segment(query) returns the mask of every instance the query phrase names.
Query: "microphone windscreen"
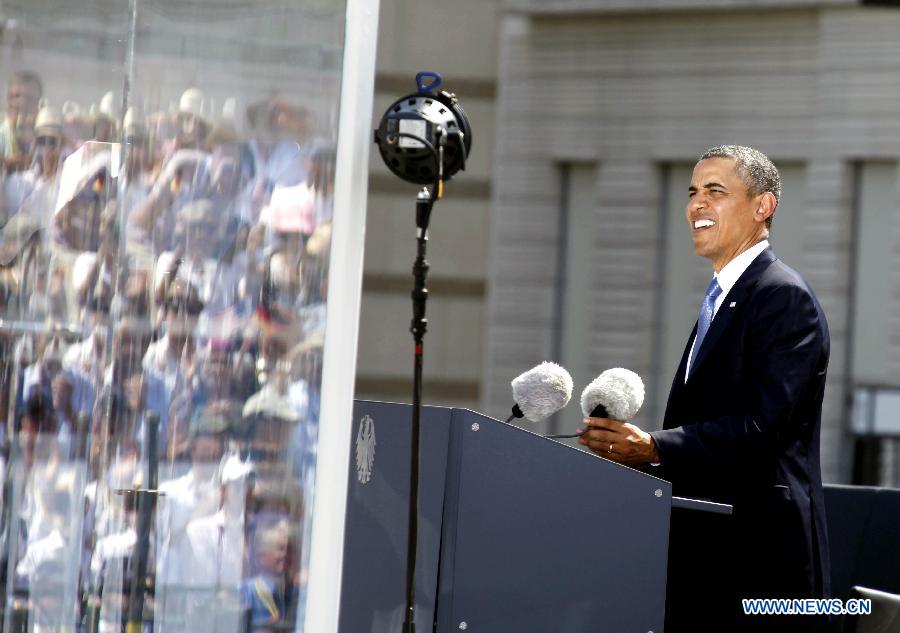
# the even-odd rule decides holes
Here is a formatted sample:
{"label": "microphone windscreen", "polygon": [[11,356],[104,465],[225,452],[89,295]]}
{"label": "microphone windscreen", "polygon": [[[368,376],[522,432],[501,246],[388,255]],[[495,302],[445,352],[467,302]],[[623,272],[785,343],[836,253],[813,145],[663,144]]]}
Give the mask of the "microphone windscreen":
{"label": "microphone windscreen", "polygon": [[608,415],[600,416],[622,421],[629,421],[636,415],[643,403],[645,392],[643,381],[635,372],[622,368],[613,368],[605,371],[587,386],[582,393],[581,400],[582,411],[585,416],[594,417],[593,412],[600,406],[604,407]]}
{"label": "microphone windscreen", "polygon": [[514,401],[528,420],[534,422],[542,421],[565,406],[570,400],[573,388],[573,382],[571,376],[563,367],[551,362],[544,362],[515,378],[511,383]]}

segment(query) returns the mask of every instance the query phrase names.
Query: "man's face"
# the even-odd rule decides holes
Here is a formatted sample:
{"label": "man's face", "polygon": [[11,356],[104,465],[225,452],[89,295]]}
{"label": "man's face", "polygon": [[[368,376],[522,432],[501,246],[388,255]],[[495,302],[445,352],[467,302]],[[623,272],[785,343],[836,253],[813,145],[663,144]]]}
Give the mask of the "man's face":
{"label": "man's face", "polygon": [[288,539],[286,534],[276,533],[269,536],[269,537],[263,545],[259,554],[259,559],[260,566],[270,573],[277,575],[284,572],[287,555],[288,545]]}
{"label": "man's face", "polygon": [[146,350],[147,344],[146,338],[128,328],[124,328],[117,333],[113,349],[115,362],[120,365],[120,370],[135,369],[140,368],[141,361]]}
{"label": "man's face", "polygon": [[221,437],[213,435],[199,435],[192,440],[191,447],[191,454],[192,460],[196,463],[218,464],[223,454],[223,442]]}
{"label": "man's face", "polygon": [[37,112],[41,94],[39,87],[33,82],[14,81],[9,85],[7,97],[7,108],[10,119],[14,120],[21,115],[24,120],[23,123],[28,123],[33,124]]}
{"label": "man's face", "polygon": [[760,198],[766,194],[750,197],[746,185],[736,171],[734,160],[726,158],[710,158],[700,161],[694,168],[689,191],[689,201],[684,212],[692,233],[694,249],[697,254],[712,261],[714,268],[717,272],[733,258],[765,235],[764,218],[756,213],[760,206]]}
{"label": "man's face", "polygon": [[227,351],[217,350],[210,350],[208,358],[205,367],[207,376],[212,383],[216,385],[222,385],[227,383],[231,375],[231,364],[230,355]]}
{"label": "man's face", "polygon": [[193,334],[197,324],[199,312],[196,311],[196,307],[189,306],[187,301],[174,300],[169,302],[166,313],[166,331],[170,336],[183,337],[187,337]]}

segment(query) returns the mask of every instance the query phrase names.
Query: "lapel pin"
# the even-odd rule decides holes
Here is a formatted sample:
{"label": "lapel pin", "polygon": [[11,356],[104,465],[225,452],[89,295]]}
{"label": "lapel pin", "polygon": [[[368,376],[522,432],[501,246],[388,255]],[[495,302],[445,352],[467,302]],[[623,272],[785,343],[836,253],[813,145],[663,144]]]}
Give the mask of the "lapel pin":
{"label": "lapel pin", "polygon": [[729,305],[730,308],[732,308],[736,307],[736,302],[732,301]]}

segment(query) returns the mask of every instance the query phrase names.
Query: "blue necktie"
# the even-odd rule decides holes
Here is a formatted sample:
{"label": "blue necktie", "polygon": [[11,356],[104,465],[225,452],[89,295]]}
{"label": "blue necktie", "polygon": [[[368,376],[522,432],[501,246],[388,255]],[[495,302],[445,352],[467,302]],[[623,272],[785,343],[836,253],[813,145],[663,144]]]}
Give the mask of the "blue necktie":
{"label": "blue necktie", "polygon": [[694,360],[697,356],[700,350],[704,339],[709,329],[715,313],[715,304],[717,297],[721,294],[722,290],[718,283],[715,276],[708,285],[703,301],[700,308],[697,333],[689,361],[688,370],[688,377],[694,368]]}

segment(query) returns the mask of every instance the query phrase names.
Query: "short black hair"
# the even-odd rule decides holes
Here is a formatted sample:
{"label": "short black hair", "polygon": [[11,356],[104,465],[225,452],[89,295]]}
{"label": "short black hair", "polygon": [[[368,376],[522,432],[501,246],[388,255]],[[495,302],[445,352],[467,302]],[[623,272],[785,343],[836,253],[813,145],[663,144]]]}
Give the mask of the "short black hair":
{"label": "short black hair", "polygon": [[[772,161],[763,153],[751,147],[736,145],[722,145],[707,149],[700,157],[698,162],[709,158],[727,158],[735,161],[737,172],[747,187],[751,197],[766,192],[772,193],[776,201],[776,208],[781,196],[781,180],[779,171]],[[768,217],[765,222],[767,228],[771,228],[774,213]]]}

